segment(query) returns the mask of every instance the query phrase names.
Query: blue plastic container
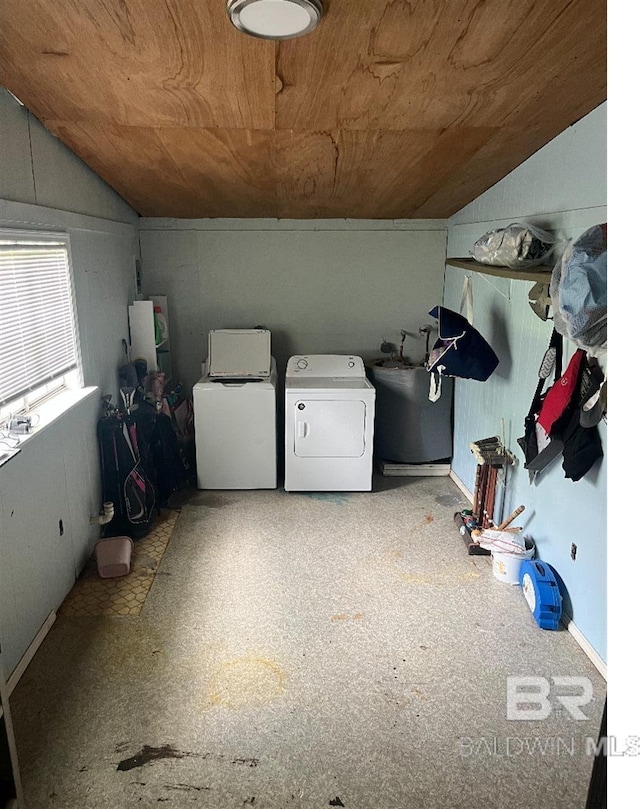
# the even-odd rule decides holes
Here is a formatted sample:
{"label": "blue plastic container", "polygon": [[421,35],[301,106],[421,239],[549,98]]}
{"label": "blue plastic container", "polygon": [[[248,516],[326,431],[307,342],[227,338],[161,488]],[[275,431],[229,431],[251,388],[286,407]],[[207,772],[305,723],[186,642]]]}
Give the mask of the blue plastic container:
{"label": "blue plastic container", "polygon": [[562,613],[562,599],[553,569],[546,563],[539,560],[524,560],[520,568],[520,584],[526,600],[538,625],[543,629],[558,630]]}

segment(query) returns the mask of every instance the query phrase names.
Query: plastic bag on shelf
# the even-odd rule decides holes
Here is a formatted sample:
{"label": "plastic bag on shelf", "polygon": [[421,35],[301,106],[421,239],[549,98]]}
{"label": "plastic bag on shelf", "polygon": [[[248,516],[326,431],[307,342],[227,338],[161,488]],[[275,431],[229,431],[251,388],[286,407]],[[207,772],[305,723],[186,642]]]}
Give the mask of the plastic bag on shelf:
{"label": "plastic bag on shelf", "polygon": [[512,269],[527,269],[541,264],[551,257],[557,240],[553,234],[531,225],[520,223],[513,223],[505,228],[496,229],[489,231],[476,241],[471,252],[472,257],[477,261],[487,265],[508,267]]}

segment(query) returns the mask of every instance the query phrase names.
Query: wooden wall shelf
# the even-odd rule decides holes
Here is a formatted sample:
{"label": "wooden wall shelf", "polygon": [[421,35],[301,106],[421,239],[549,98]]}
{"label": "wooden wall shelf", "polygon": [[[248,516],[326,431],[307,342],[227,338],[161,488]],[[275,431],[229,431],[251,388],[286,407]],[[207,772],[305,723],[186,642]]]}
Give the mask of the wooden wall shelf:
{"label": "wooden wall shelf", "polygon": [[519,280],[523,280],[539,282],[546,284],[550,283],[553,267],[548,265],[539,265],[530,270],[516,270],[506,267],[500,267],[483,264],[472,259],[452,258],[447,258],[445,263],[459,268],[488,275]]}

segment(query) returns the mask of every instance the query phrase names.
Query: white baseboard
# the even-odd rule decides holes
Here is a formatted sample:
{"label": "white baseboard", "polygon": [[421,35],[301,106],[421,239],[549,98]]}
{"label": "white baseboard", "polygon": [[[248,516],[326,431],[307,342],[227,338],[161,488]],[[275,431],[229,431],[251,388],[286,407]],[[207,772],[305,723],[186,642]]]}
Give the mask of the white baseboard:
{"label": "white baseboard", "polygon": [[[566,627],[568,631],[599,672],[605,681],[607,680],[607,665],[584,635],[567,615],[563,613],[562,622]],[[473,504],[473,496],[457,475],[452,470],[449,475],[452,480],[469,501]]]}
{"label": "white baseboard", "polygon": [[8,679],[7,684],[8,695],[10,695],[40,646],[56,619],[56,612],[52,611],[43,623],[35,637],[16,666]]}
{"label": "white baseboard", "polygon": [[472,504],[474,499],[473,495],[452,469],[449,473],[449,475],[452,480],[469,501]]}
{"label": "white baseboard", "polygon": [[562,622],[566,627],[569,632],[597,669],[605,681],[607,680],[607,665],[589,642],[582,632],[578,629],[574,622],[564,613],[562,617]]}

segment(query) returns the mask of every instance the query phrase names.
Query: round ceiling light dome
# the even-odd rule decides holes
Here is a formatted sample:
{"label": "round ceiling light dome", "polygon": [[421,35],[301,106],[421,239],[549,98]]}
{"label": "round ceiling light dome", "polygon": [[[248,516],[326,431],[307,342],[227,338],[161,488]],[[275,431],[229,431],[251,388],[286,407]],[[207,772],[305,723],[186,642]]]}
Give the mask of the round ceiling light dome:
{"label": "round ceiling light dome", "polygon": [[244,33],[260,38],[277,40],[294,38],[310,32],[316,27],[323,14],[322,0],[227,0],[227,12],[234,26]]}

